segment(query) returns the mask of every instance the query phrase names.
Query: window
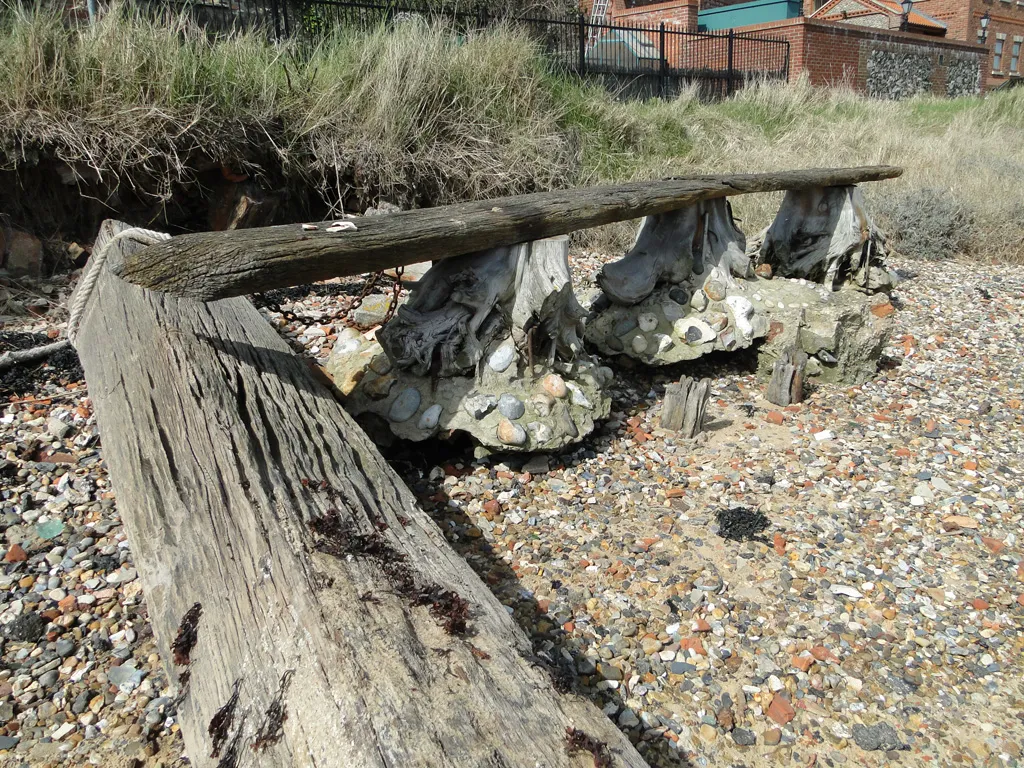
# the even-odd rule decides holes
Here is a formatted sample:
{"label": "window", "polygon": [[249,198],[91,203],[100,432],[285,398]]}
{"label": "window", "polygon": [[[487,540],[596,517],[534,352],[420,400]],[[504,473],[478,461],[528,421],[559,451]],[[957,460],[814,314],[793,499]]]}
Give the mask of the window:
{"label": "window", "polygon": [[993,71],[1001,71],[1003,48],[1005,40],[1005,36],[1001,36],[996,39],[993,51],[993,56],[992,65]]}
{"label": "window", "polygon": [[1014,73],[1018,73],[1020,54],[1023,41],[1024,43],[1024,38],[1015,37],[1012,46],[1011,52],[1010,71]]}

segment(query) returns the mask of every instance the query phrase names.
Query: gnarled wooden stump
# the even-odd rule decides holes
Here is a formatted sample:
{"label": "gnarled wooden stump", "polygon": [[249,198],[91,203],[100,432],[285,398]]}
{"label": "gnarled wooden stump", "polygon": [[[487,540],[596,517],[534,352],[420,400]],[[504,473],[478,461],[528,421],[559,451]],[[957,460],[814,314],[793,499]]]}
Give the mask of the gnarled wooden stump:
{"label": "gnarled wooden stump", "polygon": [[762,233],[758,257],[760,262],[771,264],[775,273],[780,276],[806,279],[822,284],[830,291],[846,286],[868,293],[890,289],[892,280],[884,265],[885,237],[870,221],[859,187],[853,186],[831,186],[787,191],[780,210],[770,227]]}
{"label": "gnarled wooden stump", "polygon": [[582,350],[583,311],[574,295],[568,261],[568,237],[561,236],[437,262],[412,289],[413,296],[372,339],[354,336],[337,343],[326,366],[345,398],[346,408],[374,429],[372,434],[418,440],[456,430],[466,432],[486,447],[512,451],[554,450],[575,442],[592,431],[596,420],[607,416],[611,403],[604,391],[613,374]]}
{"label": "gnarled wooden stump", "polygon": [[[414,498],[340,406],[245,299],[231,299],[208,304],[151,293],[106,273],[100,276],[77,341],[102,433],[104,452],[145,592],[153,628],[169,675],[181,689],[180,718],[189,759],[198,768],[217,765],[340,768],[591,765],[591,755],[567,755],[566,727],[574,726],[609,744],[615,765],[642,766],[644,762],[607,719],[589,703],[554,692],[546,675],[527,660],[529,645],[506,611],[461,558],[454,554]],[[105,222],[96,245],[101,246],[123,225]],[[120,240],[115,246],[129,252],[134,244]]]}
{"label": "gnarled wooden stump", "polygon": [[712,351],[729,351],[744,348],[766,333],[769,325],[759,304],[744,235],[736,226],[727,199],[707,200],[676,211],[646,217],[641,223],[635,244],[620,260],[606,264],[596,278],[604,294],[593,306],[586,337],[605,353],[623,353],[651,364],[662,365],[693,359]]}

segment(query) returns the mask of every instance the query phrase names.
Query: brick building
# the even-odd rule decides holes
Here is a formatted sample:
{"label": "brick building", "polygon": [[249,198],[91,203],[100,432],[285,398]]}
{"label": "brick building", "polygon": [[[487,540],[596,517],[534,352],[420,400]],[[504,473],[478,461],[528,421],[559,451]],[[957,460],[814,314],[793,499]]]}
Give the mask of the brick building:
{"label": "brick building", "polygon": [[[1024,46],[1024,0],[920,0],[914,7],[947,24],[947,38],[983,44],[987,49],[986,63],[983,69],[983,88],[988,89],[998,86],[1010,79],[1024,76],[1021,53]],[[983,38],[981,19],[987,13],[990,20],[987,31],[987,37]]]}
{"label": "brick building", "polygon": [[[990,89],[1024,73],[1024,0],[917,0],[905,31],[901,31],[902,11],[897,0],[664,0],[608,0],[608,17],[615,23],[665,24],[684,31],[725,30],[783,38],[790,43],[790,78],[797,78],[805,71],[814,85],[848,84],[863,92],[881,97],[898,98],[922,92],[956,96]],[[981,18],[988,14],[987,36],[982,33]],[[588,12],[593,0],[584,0]]]}

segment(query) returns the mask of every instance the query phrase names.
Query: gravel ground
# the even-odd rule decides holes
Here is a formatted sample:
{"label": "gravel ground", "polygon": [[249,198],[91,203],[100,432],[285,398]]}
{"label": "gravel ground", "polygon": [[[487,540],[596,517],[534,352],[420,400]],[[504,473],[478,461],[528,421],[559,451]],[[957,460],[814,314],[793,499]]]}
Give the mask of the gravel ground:
{"label": "gravel ground", "polygon": [[[467,557],[557,668],[557,682],[593,699],[633,737],[652,765],[1019,765],[1024,738],[1024,568],[1019,540],[1024,498],[1024,373],[1020,364],[1024,279],[1011,268],[958,265],[954,282],[948,265],[896,263],[909,278],[897,288],[897,328],[878,379],[858,388],[819,387],[802,406],[779,410],[763,401],[750,356],[700,361],[696,366],[653,372],[618,361],[612,418],[576,450],[532,459],[475,458],[467,444],[391,448],[389,456],[459,551]],[[3,406],[0,423],[4,563],[0,584],[0,765],[183,766],[173,694],[158,664],[144,600],[106,475],[90,403],[72,354],[49,365],[0,377]],[[298,349],[323,361],[332,343],[339,304],[354,285],[262,296],[265,312]],[[713,378],[710,431],[695,442],[677,440],[656,428],[665,383],[693,371]],[[10,323],[0,335],[0,351],[55,334],[59,327],[45,317]],[[601,258],[581,253],[573,261],[582,290]]]}

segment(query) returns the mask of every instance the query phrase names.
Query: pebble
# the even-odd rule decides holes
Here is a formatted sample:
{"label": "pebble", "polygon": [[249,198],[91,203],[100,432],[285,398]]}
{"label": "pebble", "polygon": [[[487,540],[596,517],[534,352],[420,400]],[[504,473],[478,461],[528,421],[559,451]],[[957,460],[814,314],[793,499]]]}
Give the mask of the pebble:
{"label": "pebble", "polygon": [[498,404],[499,398],[490,394],[478,394],[466,398],[463,403],[463,407],[468,414],[479,420],[483,418],[493,410]]}
{"label": "pebble", "polygon": [[370,398],[374,400],[381,400],[386,398],[397,381],[397,378],[392,374],[388,374],[367,380],[363,385],[363,392]]}
{"label": "pebble", "polygon": [[721,282],[714,280],[708,280],[703,287],[703,292],[710,301],[723,301],[726,297],[726,288]]}
{"label": "pebble", "polygon": [[522,466],[522,471],[534,475],[545,474],[550,471],[550,460],[547,455],[537,454],[529,458]]}
{"label": "pebble", "polygon": [[576,405],[580,406],[589,410],[593,410],[593,405],[581,388],[574,382],[567,382],[567,386],[571,393],[571,402]]}
{"label": "pebble", "polygon": [[691,296],[690,292],[684,287],[677,286],[670,289],[669,294],[669,298],[676,304],[684,307],[689,303]]}
{"label": "pebble", "polygon": [[552,373],[545,376],[542,381],[542,387],[545,393],[553,398],[558,399],[566,397],[568,390],[562,377],[557,374]]}
{"label": "pebble", "polygon": [[525,406],[523,402],[513,395],[504,392],[498,399],[497,406],[500,413],[507,418],[511,420],[520,419],[525,413]]}
{"label": "pebble", "polygon": [[497,439],[506,445],[521,446],[525,444],[527,440],[527,434],[524,428],[519,425],[504,418],[499,421],[496,431]]}
{"label": "pebble", "polygon": [[740,746],[751,746],[756,744],[757,739],[755,734],[750,730],[742,728],[737,728],[732,731],[732,737],[735,743]]}
{"label": "pebble", "polygon": [[527,426],[529,433],[533,436],[535,443],[539,446],[544,444],[551,440],[553,435],[552,429],[547,425],[541,422],[530,422]]}
{"label": "pebble", "polygon": [[637,319],[637,323],[641,331],[648,333],[655,331],[658,325],[658,319],[656,315],[652,313],[641,313]]}
{"label": "pebble", "polygon": [[491,354],[488,360],[488,364],[491,369],[500,373],[508,369],[514,360],[516,355],[515,348],[511,342],[506,342],[500,346]]}
{"label": "pebble", "polygon": [[530,403],[533,409],[540,417],[545,418],[550,416],[555,401],[552,396],[545,393],[537,393],[530,398]]}
{"label": "pebble", "polygon": [[857,746],[866,751],[886,750],[898,750],[902,745],[896,730],[890,725],[886,723],[881,723],[869,726],[858,723],[853,725],[852,736]]}
{"label": "pebble", "polygon": [[417,424],[418,428],[425,430],[431,430],[435,428],[439,422],[443,407],[439,404],[433,404],[422,412]]}
{"label": "pebble", "polygon": [[755,312],[753,304],[743,296],[734,295],[726,297],[725,302],[732,312],[735,325],[737,330],[742,337],[748,340],[752,338],[754,331],[752,320]]}
{"label": "pebble", "polygon": [[714,340],[717,334],[707,323],[699,319],[689,318],[685,318],[676,322],[673,327],[673,331],[675,335],[690,344],[699,344],[708,342]]}
{"label": "pebble", "polygon": [[413,387],[409,387],[402,391],[396,398],[389,409],[388,415],[390,420],[397,423],[401,423],[406,421],[414,415],[420,406],[421,398],[419,390]]}

